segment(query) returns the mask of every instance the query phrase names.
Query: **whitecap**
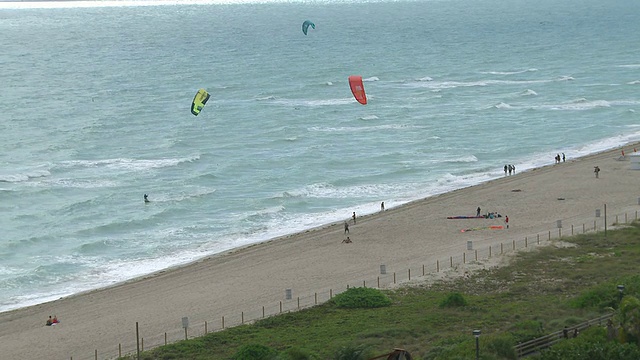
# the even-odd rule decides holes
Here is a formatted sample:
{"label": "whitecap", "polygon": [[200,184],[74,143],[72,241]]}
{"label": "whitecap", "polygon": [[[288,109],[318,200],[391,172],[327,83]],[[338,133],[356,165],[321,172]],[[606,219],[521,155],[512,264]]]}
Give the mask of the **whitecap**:
{"label": "whitecap", "polygon": [[522,70],[508,71],[489,71],[481,72],[482,74],[499,75],[512,75],[538,71],[539,70],[535,68],[531,68],[529,69]]}
{"label": "whitecap", "polygon": [[31,179],[38,178],[47,177],[52,174],[47,170],[29,169],[31,170],[22,170],[16,173],[10,173],[0,174],[0,182],[14,183],[19,182],[27,181]]}
{"label": "whitecap", "polygon": [[112,169],[118,169],[142,171],[157,168],[162,168],[175,166],[187,162],[192,162],[200,159],[200,155],[193,155],[193,156],[182,158],[143,159],[120,158],[96,160],[73,160],[60,162],[58,165],[65,168],[72,167],[83,167],[87,168],[100,167],[104,167]]}
{"label": "whitecap", "polygon": [[493,106],[494,108],[499,109],[508,109],[512,108],[512,106],[506,103],[502,102],[499,103]]}

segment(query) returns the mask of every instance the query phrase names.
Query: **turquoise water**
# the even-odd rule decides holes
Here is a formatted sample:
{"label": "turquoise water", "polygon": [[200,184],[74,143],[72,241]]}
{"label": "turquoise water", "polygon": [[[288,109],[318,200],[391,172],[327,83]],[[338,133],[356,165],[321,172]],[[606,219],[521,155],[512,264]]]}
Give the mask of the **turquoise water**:
{"label": "turquoise water", "polygon": [[[0,312],[108,285],[232,248],[348,218],[353,211],[363,215],[377,211],[382,200],[388,209],[412,200],[468,186],[503,176],[503,164],[515,164],[519,172],[551,163],[556,153],[564,152],[569,159],[640,140],[640,1],[569,1],[427,0],[423,1],[336,1],[196,4],[134,1],[17,3],[0,2],[0,227]],[[352,98],[347,81],[348,75],[362,75],[370,103],[363,107]],[[197,118],[189,110],[194,93],[203,86],[213,96]],[[304,36],[300,27],[307,18],[317,26]],[[142,194],[148,193],[151,203],[144,205]]]}

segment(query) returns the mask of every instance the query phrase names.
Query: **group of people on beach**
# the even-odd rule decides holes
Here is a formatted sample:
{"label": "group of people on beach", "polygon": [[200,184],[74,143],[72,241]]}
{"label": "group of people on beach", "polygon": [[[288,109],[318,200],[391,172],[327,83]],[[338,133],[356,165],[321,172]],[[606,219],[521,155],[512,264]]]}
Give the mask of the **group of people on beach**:
{"label": "group of people on beach", "polygon": [[[481,218],[479,217],[483,217],[486,219],[490,219],[499,218],[503,216],[497,212],[489,212],[485,215],[481,215],[481,208],[478,206],[476,210],[476,217]],[[507,230],[509,227],[509,217],[505,215],[505,223]]]}
{"label": "group of people on beach", "polygon": [[565,162],[566,160],[565,154],[563,152],[561,157],[560,153],[555,156],[555,163],[558,164],[561,162]]}
{"label": "group of people on beach", "polygon": [[59,323],[59,322],[56,315],[52,316],[54,317],[50,316],[49,317],[46,322],[46,326],[53,326]]}
{"label": "group of people on beach", "polygon": [[512,173],[515,174],[516,169],[515,165],[508,164],[510,165],[504,165],[504,170],[505,176],[508,175],[512,175]]}

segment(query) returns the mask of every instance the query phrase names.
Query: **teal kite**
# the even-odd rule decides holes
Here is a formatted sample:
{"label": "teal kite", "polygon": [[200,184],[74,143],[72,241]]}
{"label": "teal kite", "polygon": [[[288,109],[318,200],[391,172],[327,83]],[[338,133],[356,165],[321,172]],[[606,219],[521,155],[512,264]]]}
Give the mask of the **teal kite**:
{"label": "teal kite", "polygon": [[305,20],[302,25],[302,30],[305,35],[307,35],[307,32],[310,25],[314,30],[315,28],[315,24],[309,20]]}

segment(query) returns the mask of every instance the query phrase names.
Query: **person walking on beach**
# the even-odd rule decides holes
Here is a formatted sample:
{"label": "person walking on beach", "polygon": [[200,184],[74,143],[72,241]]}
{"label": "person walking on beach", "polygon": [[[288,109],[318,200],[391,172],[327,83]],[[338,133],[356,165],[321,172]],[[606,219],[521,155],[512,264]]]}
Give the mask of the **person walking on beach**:
{"label": "person walking on beach", "polygon": [[476,212],[476,217],[479,217],[481,212],[481,208],[479,207],[477,207]]}
{"label": "person walking on beach", "polygon": [[599,178],[599,174],[600,170],[599,166],[595,166],[594,169],[595,177],[598,178]]}
{"label": "person walking on beach", "polygon": [[515,175],[516,169],[515,165],[511,165],[514,176]]}
{"label": "person walking on beach", "polygon": [[509,217],[507,216],[505,216],[505,221],[506,227],[508,230],[509,226]]}
{"label": "person walking on beach", "polygon": [[349,226],[347,222],[345,220],[344,225],[344,233],[347,234],[349,233]]}
{"label": "person walking on beach", "polygon": [[509,164],[508,167],[508,174],[511,175],[512,171],[512,165]]}
{"label": "person walking on beach", "polygon": [[382,202],[381,203],[381,211],[385,211],[384,201]]}
{"label": "person walking on beach", "polygon": [[562,153],[562,162],[565,162],[566,160],[565,153]]}
{"label": "person walking on beach", "polygon": [[508,165],[504,165],[504,169],[505,177],[507,175],[508,167]]}
{"label": "person walking on beach", "polygon": [[352,215],[353,223],[356,224],[356,215],[355,210]]}

